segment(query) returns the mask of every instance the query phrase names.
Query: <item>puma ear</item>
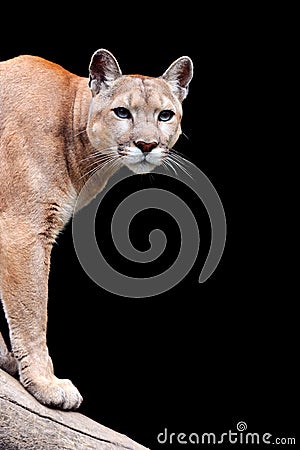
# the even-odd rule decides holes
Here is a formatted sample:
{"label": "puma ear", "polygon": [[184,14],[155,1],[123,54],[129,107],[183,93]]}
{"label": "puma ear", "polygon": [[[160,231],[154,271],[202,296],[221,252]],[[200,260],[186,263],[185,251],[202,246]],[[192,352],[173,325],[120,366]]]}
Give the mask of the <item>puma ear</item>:
{"label": "puma ear", "polygon": [[187,56],[183,56],[174,61],[164,73],[161,77],[170,84],[173,91],[177,96],[181,102],[187,97],[189,84],[193,76],[193,64],[191,59]]}
{"label": "puma ear", "polygon": [[99,93],[102,82],[106,84],[112,82],[116,79],[122,75],[120,68],[117,61],[113,55],[107,50],[103,49],[98,49],[92,56],[91,61],[89,67],[89,86],[92,92],[93,96]]}

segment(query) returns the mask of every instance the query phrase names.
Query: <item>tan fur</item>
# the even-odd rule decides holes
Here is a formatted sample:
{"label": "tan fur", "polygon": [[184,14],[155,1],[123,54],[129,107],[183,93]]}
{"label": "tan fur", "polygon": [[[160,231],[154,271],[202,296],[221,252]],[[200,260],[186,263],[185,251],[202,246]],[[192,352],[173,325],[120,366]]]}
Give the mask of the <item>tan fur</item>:
{"label": "tan fur", "polygon": [[[12,373],[18,367],[20,381],[42,404],[65,409],[77,409],[82,401],[80,393],[69,380],[61,380],[55,377],[46,342],[48,284],[50,257],[52,246],[58,234],[71,218],[77,197],[87,180],[93,175],[94,183],[84,203],[88,203],[105,185],[110,176],[124,163],[136,173],[148,172],[158,165],[168,161],[171,150],[181,133],[182,101],[187,94],[188,85],[192,77],[192,62],[187,56],[175,61],[161,77],[155,78],[137,75],[122,75],[116,59],[107,50],[101,49],[93,54],[89,69],[90,79],[80,77],[51,62],[38,57],[24,55],[0,63],[0,293],[8,323],[13,354],[8,353],[0,338],[0,365]],[[162,110],[170,110],[175,113],[169,120],[163,121],[159,115]],[[119,117],[120,110],[115,108],[126,108],[130,113],[130,118]]]}

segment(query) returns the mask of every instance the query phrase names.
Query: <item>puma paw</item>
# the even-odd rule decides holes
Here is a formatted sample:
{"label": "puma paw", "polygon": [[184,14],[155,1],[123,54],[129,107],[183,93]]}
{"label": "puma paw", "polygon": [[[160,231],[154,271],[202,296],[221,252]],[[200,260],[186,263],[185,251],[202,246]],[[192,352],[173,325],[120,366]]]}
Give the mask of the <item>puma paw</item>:
{"label": "puma paw", "polygon": [[83,399],[76,387],[72,383],[69,379],[59,379],[53,375],[49,378],[42,377],[38,377],[35,379],[27,380],[23,383],[28,391],[41,403],[47,406],[65,410],[73,410],[79,407]]}
{"label": "puma paw", "polygon": [[18,366],[17,361],[10,352],[5,355],[2,355],[0,352],[0,368],[1,368],[8,373],[13,376],[17,374],[18,370]]}
{"label": "puma paw", "polygon": [[5,371],[14,376],[18,371],[18,364],[12,353],[8,351],[4,340],[0,332],[0,368],[1,368]]}

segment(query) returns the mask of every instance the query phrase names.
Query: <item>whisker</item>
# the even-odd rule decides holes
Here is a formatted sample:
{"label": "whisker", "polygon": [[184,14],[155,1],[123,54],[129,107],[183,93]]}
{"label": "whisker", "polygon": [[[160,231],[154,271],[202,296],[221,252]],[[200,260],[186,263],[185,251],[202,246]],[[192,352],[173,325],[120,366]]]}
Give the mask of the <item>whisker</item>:
{"label": "whisker", "polygon": [[110,154],[115,153],[116,149],[116,147],[115,146],[111,146],[97,151],[89,155],[81,160],[82,161],[84,161],[88,159],[91,159],[100,155],[106,155]]}
{"label": "whisker", "polygon": [[175,175],[179,176],[178,175],[178,174],[175,168],[171,163],[170,160],[166,159],[162,162],[163,168],[164,166],[167,170],[167,171],[171,172],[171,171],[175,173]]}
{"label": "whisker", "polygon": [[[88,167],[94,166],[96,163],[96,167],[94,167],[88,171],[83,174],[81,178],[83,178],[87,176],[91,176],[99,170],[110,169],[114,168],[117,164],[118,163],[120,163],[120,159],[119,155],[113,155],[109,158],[107,157],[104,162],[100,157],[97,161],[92,162]],[[107,166],[111,165],[111,167]]]}
{"label": "whisker", "polygon": [[115,158],[113,158],[105,162],[103,165],[99,166],[99,169],[102,169],[107,168],[107,167],[110,163],[111,165],[110,169],[113,168],[116,162],[119,162],[119,157]]}
{"label": "whisker", "polygon": [[[96,168],[95,173],[98,169],[101,170],[104,168],[108,170],[112,170],[116,167],[121,166],[121,162],[120,159],[122,158],[115,158],[114,160],[108,161],[102,166],[99,166],[99,168]],[[107,165],[108,167],[110,163],[110,167],[107,168]]]}
{"label": "whisker", "polygon": [[177,161],[181,164],[183,165],[187,165],[188,167],[189,161],[179,154],[173,153],[171,152],[170,154],[171,158],[172,158]]}
{"label": "whisker", "polygon": [[191,178],[192,178],[191,174],[188,171],[183,165],[181,162],[177,161],[174,159],[173,158],[172,162],[187,175]]}
{"label": "whisker", "polygon": [[190,139],[184,132],[180,133],[188,140],[190,140]]}
{"label": "whisker", "polygon": [[193,178],[184,165],[186,165],[188,166],[189,161],[185,160],[184,158],[177,154],[170,152],[167,158],[171,164],[183,171],[183,172],[191,178]]}
{"label": "whisker", "polygon": [[75,137],[83,133],[88,132],[86,131],[91,129],[91,127],[87,128],[85,128],[85,129],[75,134],[74,137]]}
{"label": "whisker", "polygon": [[150,171],[147,175],[151,184],[152,185],[153,185],[155,178],[154,179],[154,174],[151,172]]}
{"label": "whisker", "polygon": [[119,156],[115,155],[106,155],[102,156],[102,155],[96,159],[90,162],[86,165],[86,168],[88,168],[96,164],[102,163],[106,163],[106,162]]}
{"label": "whisker", "polygon": [[187,161],[189,161],[189,160],[186,154],[184,154],[173,147],[173,148],[170,149],[170,152],[174,154],[178,155]]}

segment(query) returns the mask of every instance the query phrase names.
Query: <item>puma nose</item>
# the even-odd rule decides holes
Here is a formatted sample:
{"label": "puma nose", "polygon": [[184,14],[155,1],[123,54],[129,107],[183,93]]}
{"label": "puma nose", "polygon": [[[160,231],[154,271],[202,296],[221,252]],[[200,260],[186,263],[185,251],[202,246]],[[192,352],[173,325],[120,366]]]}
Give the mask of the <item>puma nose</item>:
{"label": "puma nose", "polygon": [[158,146],[158,142],[154,141],[149,143],[147,143],[143,141],[138,141],[133,143],[144,153],[151,152],[151,150]]}

